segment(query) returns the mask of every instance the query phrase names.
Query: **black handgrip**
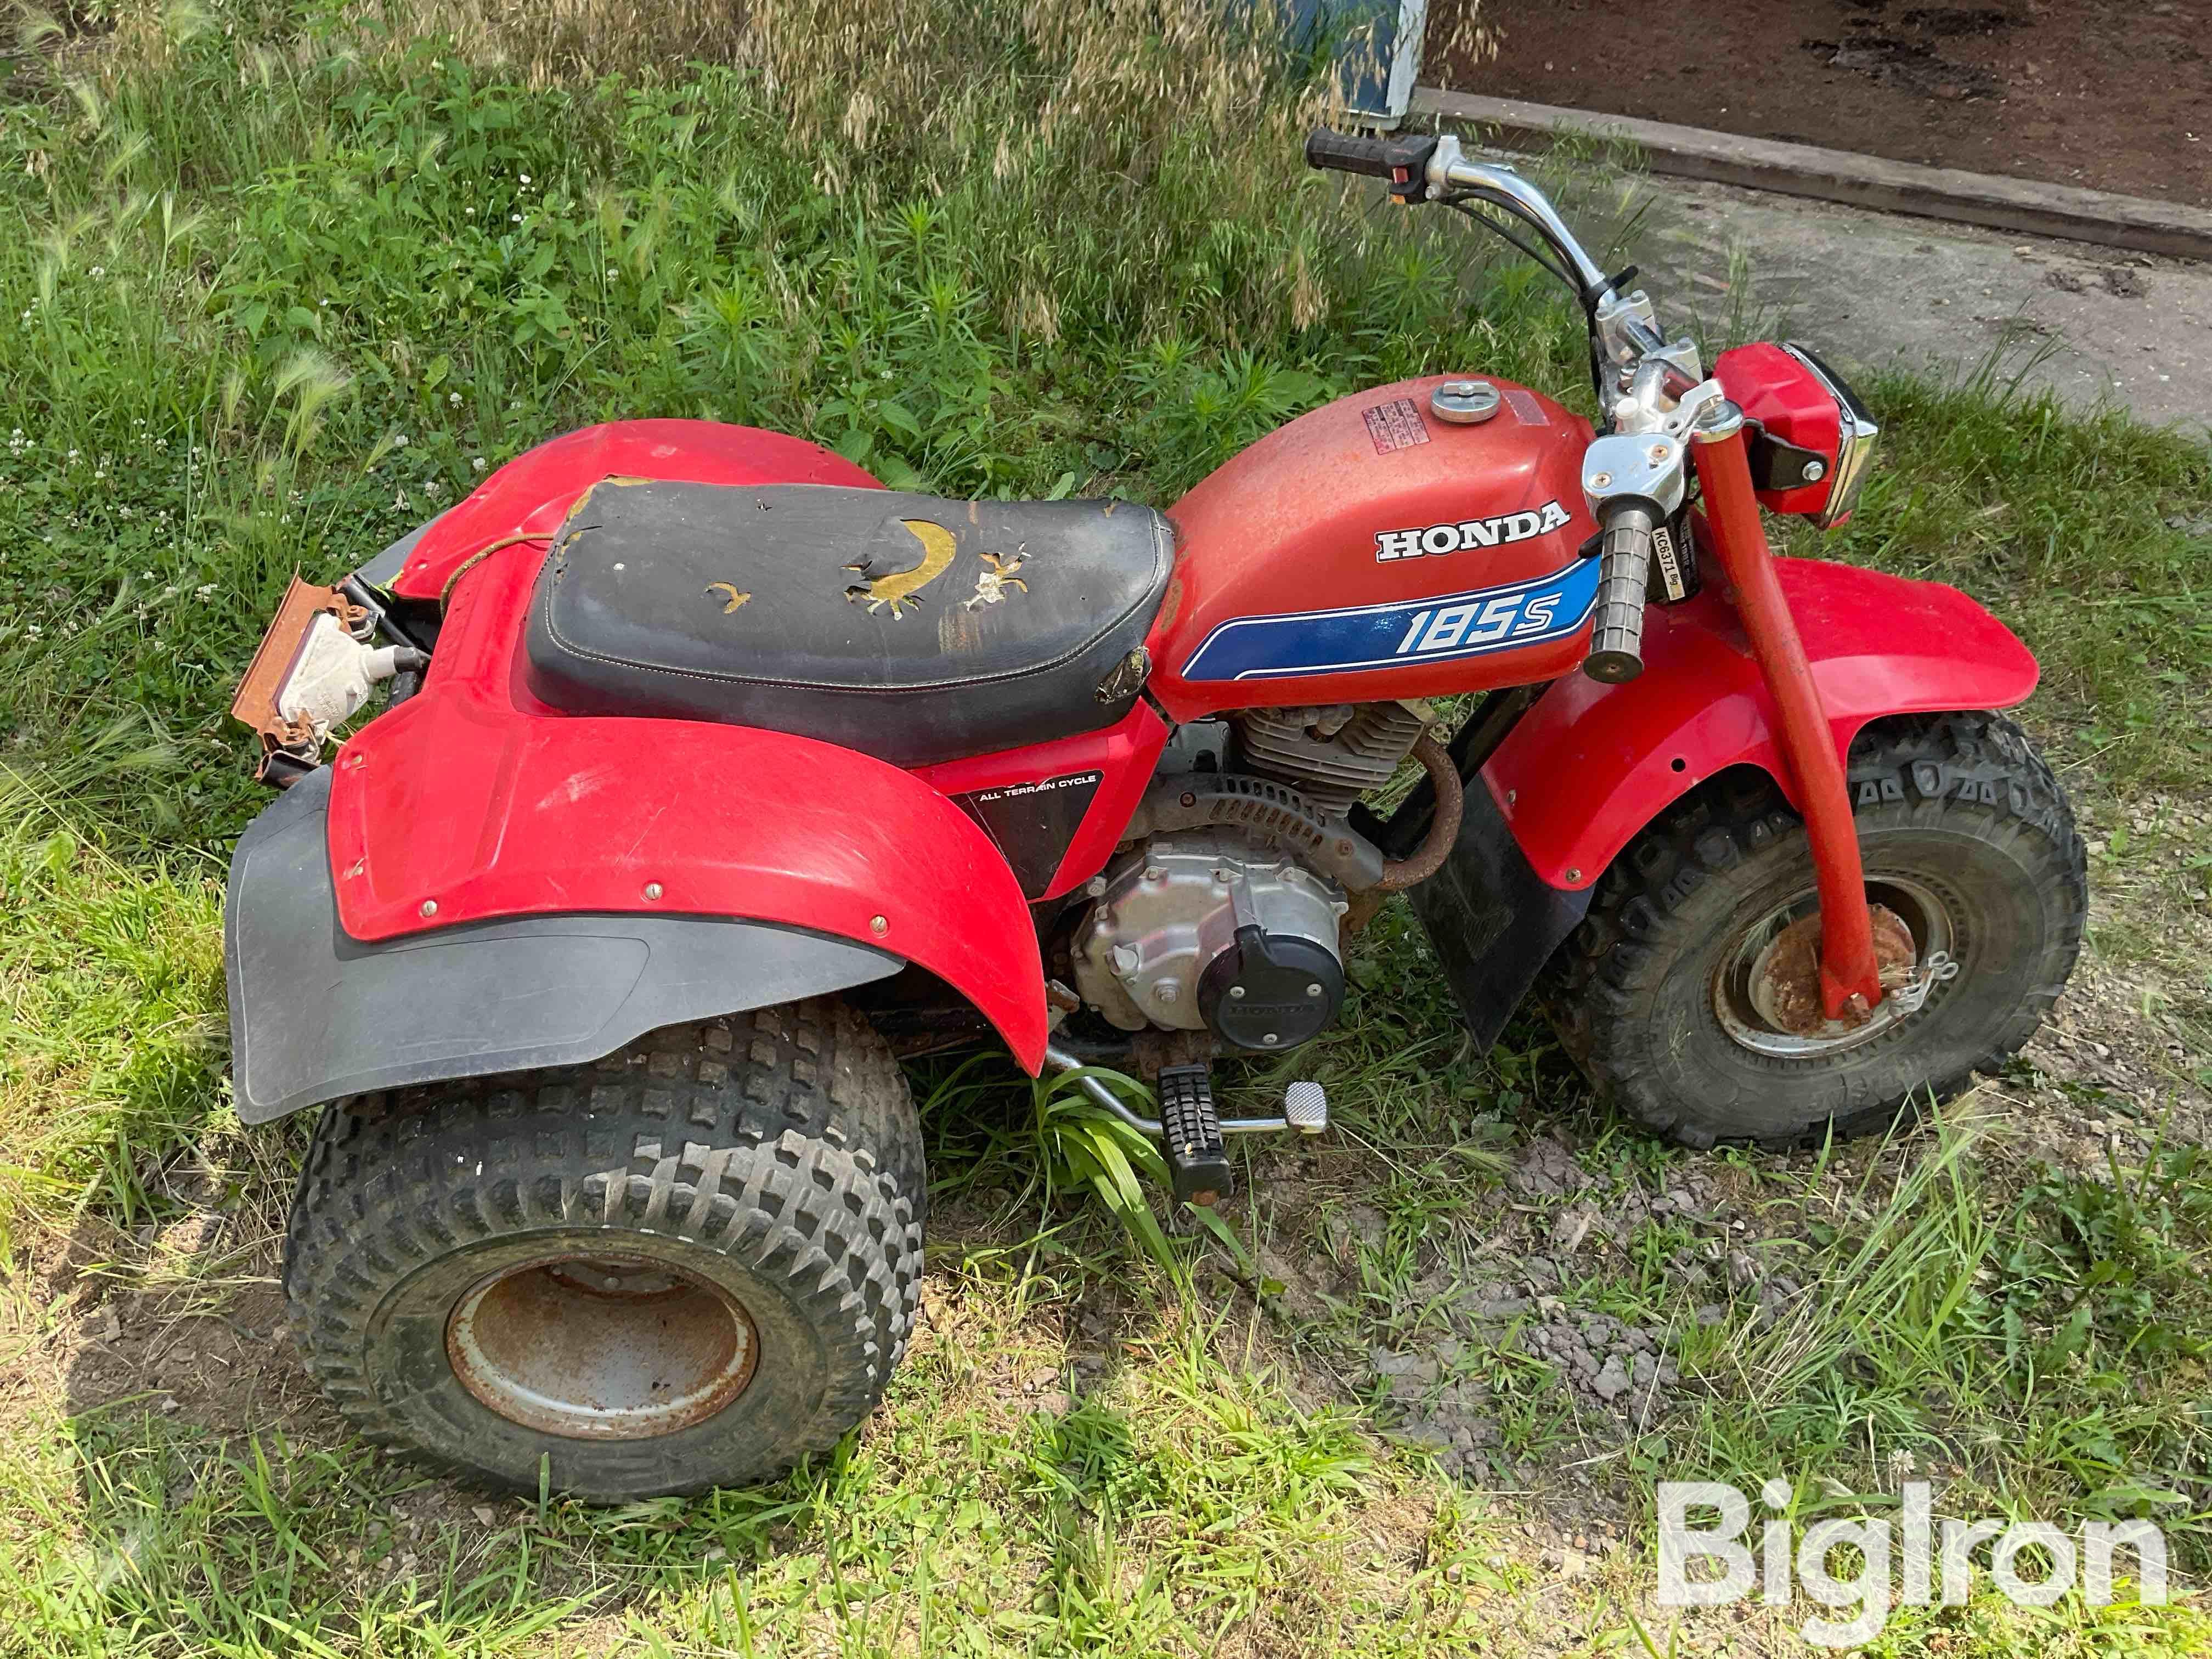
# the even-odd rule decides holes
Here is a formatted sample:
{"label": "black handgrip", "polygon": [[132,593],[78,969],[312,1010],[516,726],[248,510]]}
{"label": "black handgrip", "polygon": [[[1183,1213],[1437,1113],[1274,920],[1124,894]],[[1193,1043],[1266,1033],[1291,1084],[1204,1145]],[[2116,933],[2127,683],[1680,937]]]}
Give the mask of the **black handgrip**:
{"label": "black handgrip", "polygon": [[1589,678],[1605,684],[1623,684],[1636,678],[1643,671],[1641,647],[1653,542],[1654,519],[1648,508],[1626,501],[1613,505],[1606,515],[1599,582],[1589,650],[1583,667]]}
{"label": "black handgrip", "polygon": [[1397,185],[1415,187],[1416,194],[1424,185],[1427,166],[1437,142],[1434,136],[1409,136],[1383,139],[1346,134],[1320,128],[1309,136],[1304,154],[1310,167],[1329,169],[1389,179]]}

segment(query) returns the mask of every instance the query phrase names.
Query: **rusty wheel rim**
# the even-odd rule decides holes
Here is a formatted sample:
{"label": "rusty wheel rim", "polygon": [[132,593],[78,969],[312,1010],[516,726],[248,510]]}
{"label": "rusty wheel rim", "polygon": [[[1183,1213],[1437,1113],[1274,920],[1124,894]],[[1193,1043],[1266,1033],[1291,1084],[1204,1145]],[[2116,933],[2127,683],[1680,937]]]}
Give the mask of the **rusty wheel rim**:
{"label": "rusty wheel rim", "polygon": [[[1914,1006],[1888,995],[1862,1024],[1820,1020],[1808,1029],[1792,1029],[1778,1014],[1765,983],[1778,951],[1789,948],[1784,936],[1819,910],[1817,894],[1808,890],[1761,916],[1731,941],[1711,979],[1712,1006],[1720,1027],[1737,1045],[1765,1056],[1795,1059],[1825,1057],[1867,1043],[1932,1007],[1946,988],[1937,985],[1925,1002]],[[1960,949],[1950,908],[1935,890],[1911,878],[1887,876],[1869,879],[1866,888],[1869,903],[1888,908],[1910,936],[1913,963],[1925,963],[1938,951],[1955,956]]]}
{"label": "rusty wheel rim", "polygon": [[758,1334],[744,1306],[720,1286],[663,1262],[611,1254],[567,1255],[522,1264],[480,1280],[462,1297],[448,1319],[446,1346],[456,1377],[477,1401],[510,1422],[567,1437],[592,1440],[643,1439],[670,1434],[712,1417],[745,1390],[757,1365]]}

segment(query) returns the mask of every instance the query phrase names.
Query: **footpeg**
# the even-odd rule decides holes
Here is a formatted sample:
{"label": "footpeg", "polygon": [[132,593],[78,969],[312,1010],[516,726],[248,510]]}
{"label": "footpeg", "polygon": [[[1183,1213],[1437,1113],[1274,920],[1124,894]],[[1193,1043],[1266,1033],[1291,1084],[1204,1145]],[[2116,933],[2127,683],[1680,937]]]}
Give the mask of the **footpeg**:
{"label": "footpeg", "polygon": [[[1078,1083],[1091,1102],[1134,1133],[1161,1140],[1170,1166],[1176,1200],[1210,1206],[1233,1192],[1234,1183],[1224,1146],[1226,1135],[1296,1132],[1302,1137],[1318,1136],[1328,1128],[1328,1102],[1322,1085],[1309,1079],[1291,1082],[1284,1092],[1281,1115],[1220,1119],[1212,1093],[1209,1066],[1188,1063],[1163,1066],[1155,1079],[1162,1109],[1159,1119],[1145,1118],[1127,1105],[1097,1075],[1081,1074]],[[1046,1064],[1060,1072],[1082,1072],[1083,1063],[1066,1049],[1048,1045]]]}
{"label": "footpeg", "polygon": [[1234,1188],[1220,1121],[1212,1092],[1209,1069],[1202,1065],[1164,1067],[1158,1075],[1164,1145],[1176,1200],[1211,1206]]}

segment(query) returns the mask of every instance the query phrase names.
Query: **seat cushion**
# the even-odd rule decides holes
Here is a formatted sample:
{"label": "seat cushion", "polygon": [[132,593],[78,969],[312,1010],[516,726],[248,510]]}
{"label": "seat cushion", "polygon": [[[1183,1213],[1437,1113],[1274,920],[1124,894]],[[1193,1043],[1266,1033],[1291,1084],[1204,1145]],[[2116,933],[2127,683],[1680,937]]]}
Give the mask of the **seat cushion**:
{"label": "seat cushion", "polygon": [[526,645],[529,686],[542,701],[568,712],[709,719],[811,736],[911,768],[1095,729],[1121,718],[1141,690],[1142,672],[1129,666],[1159,606],[1172,564],[1172,532],[1161,514],[1123,501],[965,502],[878,489],[809,485],[748,487],[606,478],[580,497],[556,536],[534,594]]}

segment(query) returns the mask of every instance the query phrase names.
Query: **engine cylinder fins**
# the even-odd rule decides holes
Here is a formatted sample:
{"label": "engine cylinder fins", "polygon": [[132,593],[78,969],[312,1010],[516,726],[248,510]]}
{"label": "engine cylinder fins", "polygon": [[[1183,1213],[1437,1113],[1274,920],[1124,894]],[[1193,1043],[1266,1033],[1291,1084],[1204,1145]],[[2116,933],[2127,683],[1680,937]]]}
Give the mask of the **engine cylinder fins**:
{"label": "engine cylinder fins", "polygon": [[1433,712],[1422,703],[1400,701],[1326,706],[1263,708],[1243,711],[1234,718],[1243,760],[1254,772],[1289,785],[1328,816],[1341,817],[1361,796],[1384,787],[1431,720]]}

